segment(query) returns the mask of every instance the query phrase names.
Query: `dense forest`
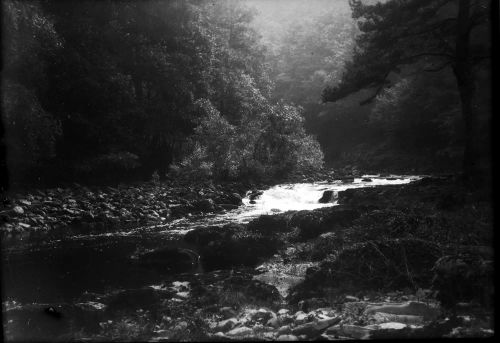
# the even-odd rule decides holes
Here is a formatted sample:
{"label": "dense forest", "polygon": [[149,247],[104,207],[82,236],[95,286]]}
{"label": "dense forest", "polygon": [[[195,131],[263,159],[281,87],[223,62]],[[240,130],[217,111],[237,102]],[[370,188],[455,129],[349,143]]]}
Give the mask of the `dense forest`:
{"label": "dense forest", "polygon": [[[488,169],[490,122],[489,10],[485,1],[372,2],[318,0],[314,6],[304,1],[287,1],[287,6],[280,5],[283,0],[217,1],[118,1],[88,2],[12,1],[3,1],[3,28],[2,115],[10,183],[91,182],[147,178],[156,173],[161,179],[168,173],[230,179],[273,177],[316,169],[326,166],[356,171],[453,172],[462,168],[465,147],[467,159],[475,158],[479,169]],[[457,33],[457,20],[467,25],[465,33]],[[459,12],[468,3],[471,13]],[[457,74],[458,65],[464,65],[462,75]]]}

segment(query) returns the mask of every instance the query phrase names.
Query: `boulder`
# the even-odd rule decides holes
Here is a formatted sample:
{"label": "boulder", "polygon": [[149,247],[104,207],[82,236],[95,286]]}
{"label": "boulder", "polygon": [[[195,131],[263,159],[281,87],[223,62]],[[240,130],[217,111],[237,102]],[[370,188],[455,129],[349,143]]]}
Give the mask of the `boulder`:
{"label": "boulder", "polygon": [[252,220],[248,225],[248,230],[263,233],[261,234],[271,235],[277,232],[289,232],[293,228],[288,226],[288,221],[286,217],[282,215],[262,215],[257,218]]}
{"label": "boulder", "polygon": [[226,333],[227,336],[242,337],[249,336],[253,334],[253,330],[250,328],[243,326],[241,327],[235,328]]}
{"label": "boulder", "polygon": [[322,197],[317,201],[320,203],[329,203],[333,201],[334,199],[334,194],[335,194],[333,190],[326,190],[325,192],[324,190]]}
{"label": "boulder", "polygon": [[292,334],[297,335],[305,335],[309,337],[315,337],[321,335],[323,331],[327,328],[340,322],[340,317],[333,318],[323,319],[316,321],[299,325],[292,329]]}
{"label": "boulder", "polygon": [[206,270],[211,270],[231,268],[238,266],[249,266],[254,267],[265,259],[273,255],[277,250],[281,243],[277,240],[259,233],[253,233],[245,231],[240,231],[229,235],[225,235],[219,239],[210,242],[205,246],[200,246],[201,263]]}
{"label": "boulder", "polygon": [[213,212],[215,209],[215,204],[213,200],[209,198],[208,199],[204,199],[194,202],[193,205],[194,209],[199,211],[206,212]]}
{"label": "boulder", "polygon": [[299,339],[298,337],[294,335],[286,334],[287,335],[282,335],[278,336],[277,341],[298,341]]}
{"label": "boulder", "polygon": [[411,317],[419,316],[426,320],[432,320],[436,318],[440,313],[439,309],[435,307],[422,302],[412,301],[406,303],[396,304],[389,304],[373,305],[369,306],[365,309],[365,313],[369,314],[377,312],[380,312],[388,314],[396,315],[413,316]]}
{"label": "boulder", "polygon": [[228,331],[232,329],[236,326],[238,322],[236,318],[231,318],[222,321],[218,323],[215,329],[216,331],[220,331],[224,332]]}

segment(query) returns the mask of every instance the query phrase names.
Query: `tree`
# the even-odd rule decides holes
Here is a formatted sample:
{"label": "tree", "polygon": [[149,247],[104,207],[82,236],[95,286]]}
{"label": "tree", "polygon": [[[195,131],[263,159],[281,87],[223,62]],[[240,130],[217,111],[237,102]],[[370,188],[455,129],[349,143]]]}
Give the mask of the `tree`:
{"label": "tree", "polygon": [[356,40],[357,45],[352,59],[349,63],[339,85],[325,88],[323,92],[323,102],[334,102],[364,88],[376,88],[374,94],[362,103],[367,103],[374,99],[390,82],[391,75],[401,71],[401,66],[410,65],[416,71],[435,72],[451,66],[455,77],[460,97],[461,109],[465,130],[465,142],[463,162],[464,177],[471,181],[481,173],[478,158],[480,150],[478,143],[479,134],[478,113],[476,101],[476,84],[475,73],[489,55],[488,25],[491,2],[475,0],[392,0],[365,5],[361,0],[350,0],[353,16],[357,20],[361,33]]}

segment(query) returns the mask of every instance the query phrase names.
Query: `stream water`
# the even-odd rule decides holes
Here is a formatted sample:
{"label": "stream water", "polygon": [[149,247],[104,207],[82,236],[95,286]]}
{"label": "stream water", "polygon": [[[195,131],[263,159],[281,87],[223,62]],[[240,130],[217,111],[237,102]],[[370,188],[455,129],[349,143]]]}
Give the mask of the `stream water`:
{"label": "stream water", "polygon": [[325,204],[318,202],[324,191],[331,190],[335,194],[348,188],[371,187],[394,184],[404,184],[420,178],[416,176],[393,176],[386,178],[370,175],[365,175],[372,180],[357,178],[347,184],[342,181],[288,184],[278,185],[263,191],[261,195],[252,200],[247,196],[239,208],[220,214],[210,214],[182,218],[160,226],[141,227],[128,231],[76,236],[49,240],[30,240],[2,242],[2,270],[3,312],[14,306],[20,307],[28,305],[70,303],[81,300],[82,296],[89,293],[105,294],[119,289],[124,290],[159,284],[168,277],[172,277],[171,272],[136,263],[133,257],[142,252],[170,246],[191,248],[182,239],[183,234],[194,228],[213,225],[222,225],[234,222],[245,223],[261,215],[294,210],[311,210],[316,208],[336,205],[335,195],[333,201]]}

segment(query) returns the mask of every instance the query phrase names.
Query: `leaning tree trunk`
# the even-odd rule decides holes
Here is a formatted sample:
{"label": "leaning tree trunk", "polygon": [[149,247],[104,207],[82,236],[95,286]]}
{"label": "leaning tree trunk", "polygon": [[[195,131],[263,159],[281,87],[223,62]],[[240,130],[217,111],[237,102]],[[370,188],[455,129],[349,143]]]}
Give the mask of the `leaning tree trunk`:
{"label": "leaning tree trunk", "polygon": [[479,161],[480,157],[478,126],[478,118],[477,107],[474,103],[476,90],[470,51],[470,0],[460,0],[457,22],[456,59],[453,69],[457,82],[461,103],[461,107],[464,124],[465,145],[464,149],[463,166],[464,177],[466,181],[472,181],[479,177],[480,171]]}

